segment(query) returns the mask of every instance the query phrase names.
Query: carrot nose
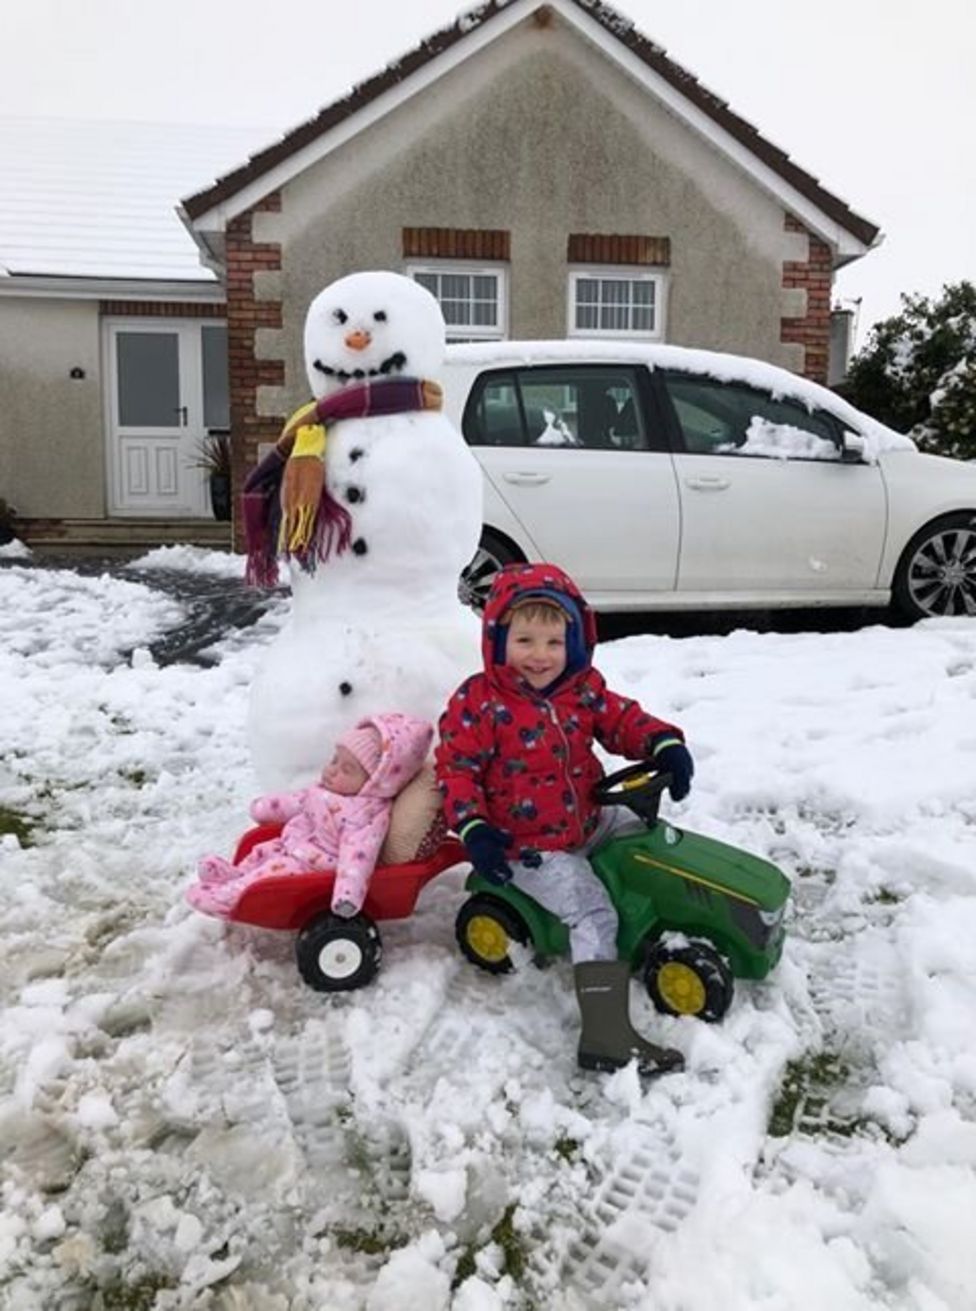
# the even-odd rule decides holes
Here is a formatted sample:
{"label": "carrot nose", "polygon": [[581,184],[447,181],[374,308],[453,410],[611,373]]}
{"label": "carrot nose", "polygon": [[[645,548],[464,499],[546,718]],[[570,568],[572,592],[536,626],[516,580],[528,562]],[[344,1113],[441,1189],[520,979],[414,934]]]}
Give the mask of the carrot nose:
{"label": "carrot nose", "polygon": [[345,336],[344,341],[345,345],[349,348],[357,351],[362,350],[369,346],[371,339],[370,333],[363,330],[357,329],[350,332]]}

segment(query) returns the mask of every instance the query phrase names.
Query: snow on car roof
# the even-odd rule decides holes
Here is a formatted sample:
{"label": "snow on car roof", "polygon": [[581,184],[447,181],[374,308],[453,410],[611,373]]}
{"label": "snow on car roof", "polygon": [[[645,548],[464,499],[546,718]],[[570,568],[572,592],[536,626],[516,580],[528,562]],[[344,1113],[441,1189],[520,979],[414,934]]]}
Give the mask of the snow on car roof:
{"label": "snow on car roof", "polygon": [[881,452],[917,449],[913,441],[851,406],[833,391],[778,366],[748,357],[693,348],[643,342],[576,338],[567,340],[526,340],[450,344],[447,349],[447,362],[460,367],[483,368],[569,363],[636,363],[647,367],[703,374],[723,382],[739,382],[771,392],[774,397],[799,400],[809,410],[825,408],[865,438],[865,457],[874,460]]}

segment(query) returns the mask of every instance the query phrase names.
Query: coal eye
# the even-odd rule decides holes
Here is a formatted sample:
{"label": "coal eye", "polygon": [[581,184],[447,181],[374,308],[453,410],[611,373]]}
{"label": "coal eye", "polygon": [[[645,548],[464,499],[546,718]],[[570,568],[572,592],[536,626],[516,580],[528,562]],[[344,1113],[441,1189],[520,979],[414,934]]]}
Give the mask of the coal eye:
{"label": "coal eye", "polygon": [[333,311],[333,318],[338,324],[343,325],[348,321],[348,316],[345,311],[340,308],[338,308]]}
{"label": "coal eye", "polygon": [[385,322],[387,319],[387,315],[385,311],[379,310],[374,313],[374,320],[378,322]]}

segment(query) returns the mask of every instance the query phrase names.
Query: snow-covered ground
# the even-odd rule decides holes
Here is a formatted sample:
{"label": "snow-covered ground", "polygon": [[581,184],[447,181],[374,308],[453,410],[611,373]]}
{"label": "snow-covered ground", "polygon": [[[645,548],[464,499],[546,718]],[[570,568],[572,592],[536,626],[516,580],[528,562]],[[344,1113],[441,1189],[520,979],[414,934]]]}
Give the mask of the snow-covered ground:
{"label": "snow-covered ground", "polygon": [[492,979],[463,962],[452,940],[464,871],[433,881],[412,920],[384,926],[385,966],[368,990],[329,999],[298,982],[290,938],[207,920],[181,900],[199,853],[231,848],[255,788],[242,736],[251,671],[285,610],[223,643],[214,667],[155,666],[145,648],[179,620],[179,606],[142,583],[28,569],[11,559],[0,573],[0,973],[4,1009],[0,1030],[0,1306],[5,1311],[196,1308],[218,1311],[570,1311],[640,1307],[644,1311],[972,1311],[976,1283],[976,621],[957,620],[839,634],[626,639],[600,649],[610,684],[685,725],[699,764],[695,790],[671,818],[775,859],[795,882],[786,953],[770,981],[738,985],[731,1013],[720,1027],[658,1017],[635,980],[632,1010],[642,1030],[685,1051],[689,1070],[641,1090],[632,1072],[583,1077],[574,1066],[575,1007],[567,964]]}

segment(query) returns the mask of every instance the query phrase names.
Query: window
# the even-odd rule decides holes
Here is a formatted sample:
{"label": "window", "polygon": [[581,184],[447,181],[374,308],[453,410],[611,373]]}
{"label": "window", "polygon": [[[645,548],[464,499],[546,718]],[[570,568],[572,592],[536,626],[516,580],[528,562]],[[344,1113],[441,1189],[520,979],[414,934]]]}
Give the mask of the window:
{"label": "window", "polygon": [[406,272],[435,296],[444,314],[448,339],[452,341],[503,339],[507,330],[507,269],[503,266],[481,266],[444,261],[428,265],[408,264]]}
{"label": "window", "polygon": [[602,449],[646,449],[648,444],[634,370],[626,367],[599,366],[595,367],[549,367],[483,375],[476,383],[464,414],[463,427],[466,439],[473,445],[520,446]]}
{"label": "window", "polygon": [[662,340],[664,336],[664,322],[666,274],[635,269],[606,268],[582,268],[569,270],[568,331],[569,336],[601,337],[631,337],[649,340]]}
{"label": "window", "polygon": [[683,375],[670,375],[663,379],[688,453],[788,459],[840,460],[841,436],[836,420],[824,411],[809,411],[801,401],[787,398],[776,398],[763,390],[741,383]]}

